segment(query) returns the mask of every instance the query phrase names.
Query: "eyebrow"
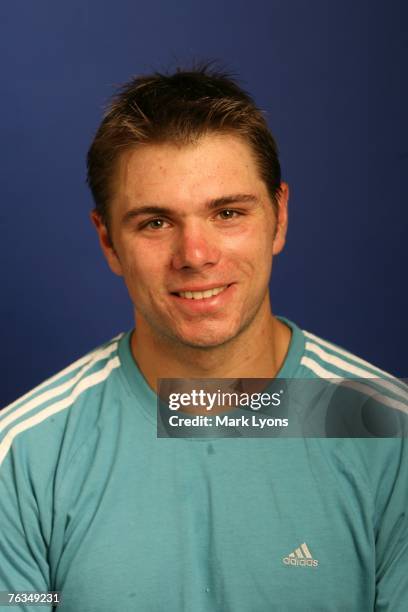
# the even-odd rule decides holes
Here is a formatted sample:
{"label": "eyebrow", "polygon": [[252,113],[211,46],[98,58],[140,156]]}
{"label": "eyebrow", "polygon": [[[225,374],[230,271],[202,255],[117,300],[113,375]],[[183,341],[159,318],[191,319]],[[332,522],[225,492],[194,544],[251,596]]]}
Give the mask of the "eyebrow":
{"label": "eyebrow", "polygon": [[[122,216],[122,224],[126,224],[138,216],[148,214],[169,216],[173,215],[175,211],[169,207],[165,207],[153,204],[146,204],[131,208]],[[209,210],[213,210],[224,206],[236,203],[258,203],[258,198],[252,194],[239,194],[228,195],[209,200],[205,203],[205,207]]]}

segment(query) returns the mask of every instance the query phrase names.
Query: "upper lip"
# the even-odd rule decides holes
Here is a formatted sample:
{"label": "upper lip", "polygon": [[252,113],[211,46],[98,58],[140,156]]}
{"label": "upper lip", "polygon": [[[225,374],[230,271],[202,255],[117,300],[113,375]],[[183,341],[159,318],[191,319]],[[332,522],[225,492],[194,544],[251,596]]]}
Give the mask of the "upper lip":
{"label": "upper lip", "polygon": [[217,283],[219,284],[212,283],[212,284],[204,286],[205,285],[193,287],[190,286],[181,288],[171,291],[171,293],[190,292],[203,292],[209,290],[227,286],[232,283]]}

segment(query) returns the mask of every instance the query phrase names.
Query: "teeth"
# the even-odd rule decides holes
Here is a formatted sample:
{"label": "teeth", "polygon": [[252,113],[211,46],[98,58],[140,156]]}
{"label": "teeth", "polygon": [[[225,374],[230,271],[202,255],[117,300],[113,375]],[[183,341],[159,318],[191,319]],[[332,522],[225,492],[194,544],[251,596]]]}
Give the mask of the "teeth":
{"label": "teeth", "polygon": [[179,292],[178,295],[184,298],[193,299],[198,300],[212,297],[222,292],[228,285],[216,288],[204,291],[200,291],[190,292],[192,291]]}

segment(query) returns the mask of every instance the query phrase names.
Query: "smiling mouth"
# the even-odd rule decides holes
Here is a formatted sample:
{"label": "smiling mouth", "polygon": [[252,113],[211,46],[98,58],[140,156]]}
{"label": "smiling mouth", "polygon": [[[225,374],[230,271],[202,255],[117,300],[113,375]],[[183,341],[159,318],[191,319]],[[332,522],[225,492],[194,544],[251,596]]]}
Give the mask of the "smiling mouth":
{"label": "smiling mouth", "polygon": [[231,285],[225,285],[218,287],[214,288],[203,291],[184,291],[176,292],[173,294],[183,298],[195,300],[204,300],[218,295]]}

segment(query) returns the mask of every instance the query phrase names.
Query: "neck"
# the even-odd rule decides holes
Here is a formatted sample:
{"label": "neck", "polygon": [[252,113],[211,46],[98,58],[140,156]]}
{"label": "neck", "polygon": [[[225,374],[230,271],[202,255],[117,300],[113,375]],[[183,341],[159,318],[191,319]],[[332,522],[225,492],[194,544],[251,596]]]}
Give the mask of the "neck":
{"label": "neck", "polygon": [[269,307],[259,314],[256,321],[245,330],[236,338],[222,346],[206,349],[190,347],[159,336],[141,319],[136,316],[136,325],[131,342],[132,354],[151,389],[157,391],[157,379],[162,378],[274,378],[281,368],[287,353],[292,332],[286,325],[273,316]]}

